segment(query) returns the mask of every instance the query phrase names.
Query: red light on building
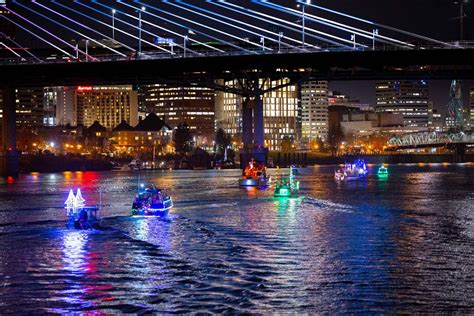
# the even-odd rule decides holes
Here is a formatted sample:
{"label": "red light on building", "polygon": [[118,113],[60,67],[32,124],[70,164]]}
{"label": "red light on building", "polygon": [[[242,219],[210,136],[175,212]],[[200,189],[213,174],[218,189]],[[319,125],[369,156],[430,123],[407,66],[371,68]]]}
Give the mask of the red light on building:
{"label": "red light on building", "polygon": [[337,101],[337,99],[335,98],[328,98],[328,102],[331,103],[336,103]]}
{"label": "red light on building", "polygon": [[91,92],[93,89],[93,87],[91,86],[79,86],[75,89],[79,92]]}

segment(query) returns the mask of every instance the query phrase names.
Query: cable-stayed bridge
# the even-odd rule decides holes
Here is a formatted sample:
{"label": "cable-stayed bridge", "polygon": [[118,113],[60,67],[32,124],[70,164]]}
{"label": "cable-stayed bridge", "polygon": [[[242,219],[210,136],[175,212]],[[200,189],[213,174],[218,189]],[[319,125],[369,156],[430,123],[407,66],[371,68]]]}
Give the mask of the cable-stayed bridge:
{"label": "cable-stayed bridge", "polygon": [[[467,42],[449,43],[357,17],[306,1],[216,0],[106,1],[11,0],[2,9],[1,20],[14,26],[22,35],[15,38],[7,33],[0,34],[0,85],[3,91],[4,109],[4,152],[15,157],[15,88],[19,86],[172,82],[180,84],[194,83],[242,95],[246,98],[242,108],[244,142],[251,155],[266,156],[263,146],[263,94],[280,86],[275,86],[265,90],[262,82],[268,79],[287,78],[286,85],[310,79],[375,79],[386,78],[455,79],[474,78],[473,56],[474,46]],[[218,83],[223,80],[238,80],[239,87],[231,88]],[[10,171],[15,166],[2,168]],[[262,153],[256,155],[254,148]]]}

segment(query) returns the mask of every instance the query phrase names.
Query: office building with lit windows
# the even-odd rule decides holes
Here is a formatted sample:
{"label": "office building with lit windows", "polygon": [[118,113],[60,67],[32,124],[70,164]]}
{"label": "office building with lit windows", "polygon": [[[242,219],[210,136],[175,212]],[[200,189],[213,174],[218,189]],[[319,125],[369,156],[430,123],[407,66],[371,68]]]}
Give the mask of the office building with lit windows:
{"label": "office building with lit windows", "polygon": [[44,98],[44,91],[43,87],[33,87],[29,88],[20,88],[15,90],[16,96],[16,120],[17,128],[38,128],[43,126],[44,118],[44,106],[43,102]]}
{"label": "office building with lit windows", "polygon": [[[296,141],[297,137],[298,94],[296,85],[291,85],[269,92],[263,95],[264,118],[264,138],[265,146],[272,150],[280,150],[282,139],[286,136]],[[235,137],[241,138],[242,128],[242,120],[241,113],[243,100],[241,96],[236,95],[224,92],[218,92],[216,99],[216,128],[222,128],[228,133]],[[272,81],[266,80],[263,86],[263,91],[272,87],[285,84],[288,79],[281,79]],[[239,84],[235,81],[230,81],[225,83],[228,87],[235,87]]]}
{"label": "office building with lit windows", "polygon": [[6,1],[4,0],[0,0],[0,15],[2,15],[6,17],[6,18],[1,18],[0,16],[0,39],[5,41],[6,46],[11,44],[11,43],[8,39],[8,38],[15,39],[15,25],[6,19],[7,18],[11,19],[13,17],[12,16],[11,12],[6,9]]}
{"label": "office building with lit windows", "polygon": [[327,140],[329,126],[328,125],[328,81],[308,81],[301,84],[301,101],[301,142],[303,147],[307,147],[310,143],[320,139]]}
{"label": "office building with lit windows", "polygon": [[96,121],[98,122],[108,130],[111,130],[123,121],[133,126],[137,125],[138,121],[137,94],[130,85],[124,85],[122,86],[77,86],[75,92],[75,108],[77,112],[77,124],[89,127]]}
{"label": "office building with lit windows", "polygon": [[405,126],[409,127],[413,127],[421,129],[427,129],[429,124],[430,108],[428,84],[425,80],[411,80],[399,81],[395,80],[393,81],[380,81],[376,83],[376,111],[382,113],[402,114],[404,119]]}
{"label": "office building with lit windows", "polygon": [[470,124],[471,130],[474,130],[474,88],[471,88],[470,91]]}
{"label": "office building with lit windows", "polygon": [[72,126],[77,126],[77,113],[75,101],[75,87],[52,87],[55,94],[56,101],[55,105],[56,125],[61,126],[71,125]]}
{"label": "office building with lit windows", "polygon": [[208,88],[195,85],[187,86],[178,86],[163,84],[154,84],[152,85],[145,85],[141,87],[141,100],[144,100],[147,113],[154,113],[165,120],[171,127],[176,128],[178,124],[183,122],[187,123],[192,133],[197,139],[198,145],[212,143],[215,131],[215,96],[214,91]]}

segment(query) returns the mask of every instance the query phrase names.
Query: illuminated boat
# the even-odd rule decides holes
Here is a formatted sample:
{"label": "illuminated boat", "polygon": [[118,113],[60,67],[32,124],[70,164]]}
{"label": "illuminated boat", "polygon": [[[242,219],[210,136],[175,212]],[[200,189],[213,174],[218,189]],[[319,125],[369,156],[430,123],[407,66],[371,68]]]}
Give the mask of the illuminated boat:
{"label": "illuminated boat", "polygon": [[83,229],[100,228],[101,224],[101,219],[99,215],[99,206],[85,206],[85,200],[82,196],[80,189],[78,189],[75,196],[71,188],[67,199],[65,202],[65,207],[67,214],[67,223],[66,225],[68,228]]}
{"label": "illuminated boat", "polygon": [[388,168],[382,165],[378,170],[377,175],[381,177],[387,177],[389,175],[388,170]]}
{"label": "illuminated boat", "polygon": [[289,178],[282,178],[280,183],[277,183],[276,186],[274,193],[274,197],[294,197],[296,196],[298,191],[299,191],[299,181],[295,180],[294,177],[290,176]]}
{"label": "illuminated boat", "polygon": [[239,181],[239,185],[245,187],[263,187],[268,186],[270,182],[270,178],[267,178],[266,173],[266,166],[262,163],[257,163],[252,159],[242,173],[242,177]]}
{"label": "illuminated boat", "polygon": [[364,160],[360,159],[355,162],[356,163],[350,164],[346,163],[342,169],[338,169],[335,173],[335,179],[338,181],[346,181],[355,180],[363,178],[365,178],[367,174],[367,166]]}
{"label": "illuminated boat", "polygon": [[294,165],[293,164],[290,168],[290,175],[291,177],[295,177],[299,175],[299,172],[296,166]]}
{"label": "illuminated boat", "polygon": [[132,215],[145,216],[166,216],[168,212],[173,206],[173,202],[171,197],[167,195],[165,191],[162,189],[157,188],[153,185],[147,185],[141,184],[139,188],[138,193],[134,200],[131,211]]}

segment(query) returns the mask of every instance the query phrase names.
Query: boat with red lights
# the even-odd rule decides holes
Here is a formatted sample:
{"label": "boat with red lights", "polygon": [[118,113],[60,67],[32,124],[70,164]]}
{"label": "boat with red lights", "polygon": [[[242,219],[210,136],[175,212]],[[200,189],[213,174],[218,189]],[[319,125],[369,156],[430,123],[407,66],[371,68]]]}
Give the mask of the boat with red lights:
{"label": "boat with red lights", "polygon": [[242,173],[242,177],[239,181],[239,185],[243,187],[262,187],[267,186],[270,182],[270,178],[266,174],[266,168],[264,163],[257,163],[252,159],[245,168]]}

